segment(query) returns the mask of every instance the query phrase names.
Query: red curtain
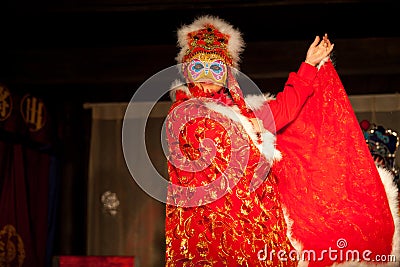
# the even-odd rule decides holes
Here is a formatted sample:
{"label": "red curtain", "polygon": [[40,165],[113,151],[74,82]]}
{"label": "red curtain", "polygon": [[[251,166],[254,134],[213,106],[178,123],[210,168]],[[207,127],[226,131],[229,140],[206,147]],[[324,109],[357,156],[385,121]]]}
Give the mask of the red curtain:
{"label": "red curtain", "polygon": [[0,213],[0,266],[12,267],[17,266],[42,267],[48,265],[46,258],[46,252],[50,228],[48,207],[49,199],[49,183],[52,176],[51,170],[54,154],[52,150],[52,141],[53,130],[45,103],[39,98],[28,94],[20,95],[14,94],[6,87],[0,85]]}

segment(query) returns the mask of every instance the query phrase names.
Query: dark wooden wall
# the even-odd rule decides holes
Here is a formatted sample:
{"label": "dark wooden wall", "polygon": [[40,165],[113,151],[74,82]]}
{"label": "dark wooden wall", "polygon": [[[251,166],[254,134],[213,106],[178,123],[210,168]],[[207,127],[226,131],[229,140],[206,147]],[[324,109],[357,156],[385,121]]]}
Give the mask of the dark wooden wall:
{"label": "dark wooden wall", "polygon": [[398,1],[227,1],[223,0],[199,1],[70,0],[9,1],[7,8],[1,9],[4,14],[1,25],[0,81],[14,87],[36,87],[48,94],[61,94],[66,98],[76,89],[83,101],[128,101],[137,87],[153,74],[175,64],[174,59],[177,52],[176,43],[176,28],[183,24],[190,23],[195,16],[206,14],[218,15],[240,29],[247,44],[243,57],[241,70],[256,82],[263,90],[276,92],[280,90],[288,72],[296,69],[305,56],[306,49],[315,36],[327,32],[335,45],[335,56],[337,68],[349,94],[386,93],[397,93],[400,70],[400,29],[398,25]]}

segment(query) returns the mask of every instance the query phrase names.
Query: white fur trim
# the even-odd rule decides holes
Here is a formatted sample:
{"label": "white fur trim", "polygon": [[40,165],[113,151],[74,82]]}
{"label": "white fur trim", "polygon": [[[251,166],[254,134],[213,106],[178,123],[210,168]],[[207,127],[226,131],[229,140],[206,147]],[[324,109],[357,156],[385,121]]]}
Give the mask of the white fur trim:
{"label": "white fur trim", "polygon": [[330,56],[329,56],[325,58],[320,61],[320,63],[316,66],[318,70],[330,59]]}
{"label": "white fur trim", "polygon": [[[266,130],[264,131],[266,132],[261,133],[262,146],[257,148],[261,149],[261,153],[265,155],[267,159],[271,159],[274,161],[279,161],[282,159],[282,155],[280,151],[276,149],[276,136],[274,135],[270,132]],[[256,146],[259,146],[256,142]],[[252,128],[250,129],[253,129],[253,127],[251,124]],[[255,142],[256,141],[254,139],[253,142]]]}
{"label": "white fur trim", "polygon": [[[293,220],[291,219],[286,207],[283,205],[282,204],[282,209],[284,217],[287,227],[287,231],[286,235],[294,248],[298,254],[298,255],[302,255],[300,254],[303,250],[303,244],[298,240],[293,237],[292,227],[293,225]],[[300,258],[298,262],[298,267],[306,267],[308,264],[308,262],[303,260]]]}
{"label": "white fur trim", "polygon": [[188,34],[192,32],[197,31],[204,28],[209,24],[213,25],[217,29],[222,33],[228,35],[229,37],[227,48],[229,53],[232,58],[234,68],[239,68],[238,64],[240,60],[240,55],[243,50],[245,45],[240,31],[234,28],[229,24],[225,21],[215,16],[206,15],[195,19],[193,23],[189,25],[185,25],[180,28],[177,33],[178,37],[178,45],[181,49],[176,58],[177,63],[182,63],[182,59],[189,48],[188,41]]}
{"label": "white fur trim", "polygon": [[385,189],[389,204],[392,215],[394,222],[395,230],[392,242],[392,251],[391,255],[393,255],[396,257],[398,264],[397,266],[400,266],[400,217],[399,212],[398,193],[398,189],[394,182],[394,178],[392,173],[388,170],[378,166],[378,171]]}
{"label": "white fur trim", "polygon": [[265,102],[268,102],[275,99],[275,98],[272,94],[266,93],[268,94],[262,94],[256,95],[258,94],[252,94],[245,96],[244,100],[245,100],[247,106],[251,108],[252,109],[258,109],[262,107]]}
{"label": "white fur trim", "polygon": [[[237,106],[228,107],[214,102],[206,102],[205,105],[210,109],[221,114],[230,119],[241,124],[253,142],[260,151],[270,162],[275,161],[279,161],[282,157],[281,152],[276,149],[275,144],[276,140],[276,136],[270,132],[266,131],[261,134],[261,143],[257,143],[257,134],[252,124],[247,117],[243,116],[240,112]],[[191,94],[187,86],[180,81],[176,80],[171,84],[170,94],[171,100],[175,102],[176,96],[176,91],[183,91],[189,98]],[[260,104],[260,108],[262,105],[262,101],[268,101],[268,99],[272,99],[269,94],[265,95],[255,96],[250,96],[250,99],[256,99]],[[249,107],[254,108],[251,103]]]}
{"label": "white fur trim", "polygon": [[267,131],[261,134],[261,145],[257,141],[257,135],[252,124],[248,119],[248,118],[242,115],[237,107],[237,106],[230,107],[215,103],[216,102],[206,102],[205,105],[210,109],[221,114],[230,119],[241,124],[253,142],[259,150],[266,158],[269,162],[278,161],[282,158],[281,152],[276,149],[275,144],[276,137],[271,133]]}

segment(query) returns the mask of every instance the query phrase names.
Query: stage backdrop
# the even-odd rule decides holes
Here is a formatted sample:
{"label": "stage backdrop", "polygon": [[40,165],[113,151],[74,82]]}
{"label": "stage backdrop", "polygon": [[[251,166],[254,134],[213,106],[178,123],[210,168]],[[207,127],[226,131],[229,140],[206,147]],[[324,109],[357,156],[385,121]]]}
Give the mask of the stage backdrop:
{"label": "stage backdrop", "polygon": [[[165,244],[164,233],[165,205],[155,200],[142,191],[134,181],[127,168],[123,155],[121,144],[121,131],[127,103],[111,103],[107,104],[86,104],[85,107],[92,110],[91,142],[88,184],[88,224],[87,249],[88,255],[112,255],[135,256],[135,267],[158,267],[164,265],[164,256]],[[370,95],[350,96],[350,100],[359,120],[368,120],[373,123],[395,130],[400,131],[400,95]],[[166,160],[161,149],[160,140],[161,126],[170,105],[170,102],[159,102],[147,122],[146,139],[152,142],[147,142],[149,155],[155,166],[163,176],[167,178]],[[146,119],[144,115],[139,113],[127,119],[139,122]],[[136,159],[139,163],[146,160],[146,154],[138,153]],[[131,139],[141,143],[139,132]],[[147,170],[143,169],[140,174],[146,175]],[[150,169],[147,175],[152,175]]]}
{"label": "stage backdrop", "polygon": [[[130,174],[124,159],[121,142],[123,121],[127,103],[112,103],[108,104],[86,104],[85,107],[92,110],[92,120],[88,186],[87,237],[87,255],[135,256],[135,267],[158,267],[164,264],[165,241],[164,236],[165,204],[154,199],[141,190]],[[162,176],[167,177],[166,160],[161,150],[160,136],[161,128],[165,115],[169,108],[170,103],[159,103],[151,114],[147,122],[146,135],[148,153],[156,168]],[[130,139],[131,145],[130,149],[135,149],[135,142],[143,142],[141,136],[142,132],[133,133]],[[139,166],[147,166],[145,162],[147,155],[143,153],[136,153],[135,160]],[[146,119],[145,115],[137,113],[125,119],[138,123]],[[150,170],[142,167],[139,171],[144,178],[155,174]]]}

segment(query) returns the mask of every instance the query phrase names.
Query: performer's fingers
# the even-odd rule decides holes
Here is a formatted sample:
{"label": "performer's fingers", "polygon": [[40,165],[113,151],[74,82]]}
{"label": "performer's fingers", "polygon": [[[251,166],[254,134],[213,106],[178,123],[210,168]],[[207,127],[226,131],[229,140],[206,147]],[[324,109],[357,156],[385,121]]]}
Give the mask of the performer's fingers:
{"label": "performer's fingers", "polygon": [[310,45],[314,47],[317,46],[320,40],[320,37],[318,36],[316,36],[312,44]]}
{"label": "performer's fingers", "polygon": [[327,45],[327,43],[325,39],[322,39],[318,45],[317,47],[326,47]]}
{"label": "performer's fingers", "polygon": [[328,48],[329,53],[327,54],[329,54],[333,51],[334,45],[335,44],[331,44]]}
{"label": "performer's fingers", "polygon": [[329,56],[333,50],[334,44],[333,44],[326,48],[326,51],[324,51],[324,55],[327,56]]}
{"label": "performer's fingers", "polygon": [[325,42],[327,43],[328,47],[331,46],[331,42],[328,37],[327,39],[326,37]]}

